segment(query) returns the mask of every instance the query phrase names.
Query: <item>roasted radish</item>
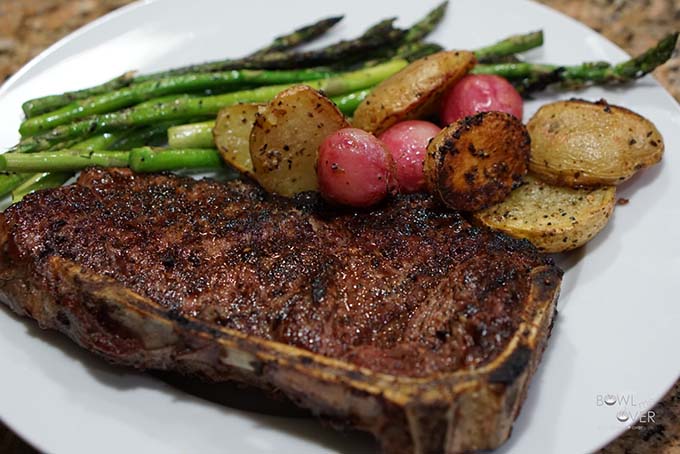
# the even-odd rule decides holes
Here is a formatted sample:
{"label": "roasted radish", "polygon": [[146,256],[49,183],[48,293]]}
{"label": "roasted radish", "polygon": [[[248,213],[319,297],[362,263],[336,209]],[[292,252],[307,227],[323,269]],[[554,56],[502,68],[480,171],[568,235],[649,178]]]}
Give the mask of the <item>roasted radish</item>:
{"label": "roasted radish", "polygon": [[419,120],[409,120],[393,125],[379,136],[392,156],[395,165],[396,179],[399,191],[403,193],[410,193],[425,190],[425,181],[423,171],[423,167],[427,146],[430,140],[440,132],[441,128],[430,122]]}
{"label": "roasted radish", "polygon": [[522,120],[523,112],[523,100],[515,88],[504,78],[494,75],[478,74],[480,75],[467,75],[454,85],[445,95],[441,106],[440,117],[442,124],[447,125],[465,117],[488,111],[499,111],[509,113]]}
{"label": "roasted radish", "polygon": [[355,128],[345,128],[329,135],[320,145],[317,167],[317,172],[320,192],[327,200],[340,204],[358,207],[365,207],[375,204],[384,198],[393,186],[393,174],[394,170],[391,156],[381,141],[368,132]]}

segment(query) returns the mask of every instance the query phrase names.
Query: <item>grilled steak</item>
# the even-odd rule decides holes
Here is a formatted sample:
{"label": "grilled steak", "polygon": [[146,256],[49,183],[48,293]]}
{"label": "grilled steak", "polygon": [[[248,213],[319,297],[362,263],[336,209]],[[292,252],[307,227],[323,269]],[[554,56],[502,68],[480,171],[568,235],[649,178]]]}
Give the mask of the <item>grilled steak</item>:
{"label": "grilled steak", "polygon": [[[252,184],[241,181],[228,182],[200,181],[168,175],[136,175],[124,169],[83,171],[76,185],[35,193],[7,210],[0,220],[0,295],[15,311],[35,317],[42,326],[61,330],[85,347],[115,362],[143,368],[175,369],[216,380],[235,379],[279,390],[325,417],[340,420],[375,433],[388,451],[423,452],[489,448],[503,441],[518,410],[530,374],[536,367],[552,318],[561,272],[526,242],[468,224],[460,214],[441,209],[426,195],[401,196],[367,212],[332,209],[310,193],[291,200],[268,195]],[[465,423],[429,409],[427,422],[399,409],[409,403],[415,412],[425,391],[443,390],[435,408],[448,409],[454,400],[462,406],[456,386],[468,379],[477,384],[478,402],[499,421],[482,436],[454,435]],[[353,390],[352,396],[322,395],[337,387],[339,391]],[[402,396],[396,390],[407,385],[415,387]],[[497,395],[485,397],[483,384]],[[320,377],[320,369],[338,378]]]}

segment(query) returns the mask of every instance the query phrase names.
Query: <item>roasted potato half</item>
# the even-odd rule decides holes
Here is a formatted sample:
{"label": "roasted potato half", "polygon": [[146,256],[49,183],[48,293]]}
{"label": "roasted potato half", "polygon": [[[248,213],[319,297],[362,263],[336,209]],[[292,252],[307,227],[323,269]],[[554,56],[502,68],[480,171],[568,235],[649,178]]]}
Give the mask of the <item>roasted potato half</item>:
{"label": "roasted potato half", "polygon": [[585,188],[577,189],[549,184],[527,174],[522,185],[517,188],[502,202],[480,211],[473,213],[473,218],[478,222],[494,229],[500,230],[514,237],[527,239],[539,249],[546,252],[561,252],[577,248],[589,241],[604,228],[611,216],[615,203],[615,186],[605,186],[598,188]]}
{"label": "roasted potato half", "polygon": [[377,135],[399,121],[409,119],[425,117],[435,112],[438,102],[445,91],[453,85],[472,69],[476,62],[474,54],[467,51],[443,51],[417,60],[379,84],[363,102],[359,105],[354,114],[353,125]]}
{"label": "roasted potato half", "polygon": [[259,111],[264,110],[265,104],[245,104],[245,103],[222,108],[218,114],[213,131],[213,138],[223,160],[234,168],[240,172],[249,176],[253,176],[253,167],[250,154],[249,141],[251,131],[255,122],[256,116]]}
{"label": "roasted potato half", "polygon": [[319,145],[331,133],[349,126],[347,120],[331,100],[309,86],[297,85],[281,92],[257,114],[249,139],[250,154],[256,179],[267,191],[289,197],[304,191],[316,190],[318,186],[316,170],[316,163]]}
{"label": "roasted potato half", "polygon": [[446,127],[429,142],[424,164],[424,174],[428,190],[450,208],[465,211],[476,211],[503,200],[527,172],[530,149],[530,140],[526,129],[520,120],[512,115],[501,112],[484,112],[460,120]]}
{"label": "roasted potato half", "polygon": [[545,180],[555,184],[576,187],[584,186],[615,185],[625,181],[642,168],[655,164],[662,158],[664,147],[662,136],[649,120],[625,108],[609,104],[605,101],[591,102],[580,100],[552,102],[540,108],[527,124],[532,140],[530,170]]}

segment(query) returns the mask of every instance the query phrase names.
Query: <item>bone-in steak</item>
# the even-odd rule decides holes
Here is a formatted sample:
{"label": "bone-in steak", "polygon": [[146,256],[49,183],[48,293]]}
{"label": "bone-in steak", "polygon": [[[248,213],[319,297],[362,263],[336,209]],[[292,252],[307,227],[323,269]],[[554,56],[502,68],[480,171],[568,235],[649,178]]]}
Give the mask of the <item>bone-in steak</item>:
{"label": "bone-in steak", "polygon": [[[78,305],[54,276],[53,259],[59,257],[99,275],[103,275],[160,304],[174,320],[194,320],[291,345],[388,374],[415,377],[481,366],[501,352],[524,318],[524,305],[530,293],[532,269],[553,264],[528,244],[486,229],[471,226],[460,214],[439,208],[425,195],[400,196],[371,211],[355,212],[329,208],[314,195],[305,195],[291,201],[266,194],[253,184],[241,181],[228,182],[200,181],[168,175],[135,175],[129,171],[91,169],[82,173],[76,185],[35,193],[4,212],[2,227],[3,243],[2,286],[13,279],[26,279],[65,304]],[[116,345],[109,340],[96,348],[112,360],[131,345]],[[38,304],[28,294],[11,296],[30,314]]]}

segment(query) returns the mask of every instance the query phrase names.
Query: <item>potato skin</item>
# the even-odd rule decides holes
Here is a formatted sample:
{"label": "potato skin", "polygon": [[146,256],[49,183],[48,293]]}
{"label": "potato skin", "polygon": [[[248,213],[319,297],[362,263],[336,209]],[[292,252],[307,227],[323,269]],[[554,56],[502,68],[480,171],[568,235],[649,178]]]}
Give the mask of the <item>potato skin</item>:
{"label": "potato skin", "polygon": [[265,104],[244,103],[226,107],[219,111],[213,131],[213,135],[214,141],[223,160],[235,169],[244,174],[249,176],[253,176],[253,167],[250,154],[249,145],[249,137],[258,112],[264,109]]}
{"label": "potato skin", "polygon": [[443,94],[474,67],[476,59],[472,52],[464,51],[442,51],[415,61],[397,73],[380,83],[358,107],[354,113],[353,126],[378,135],[397,122],[410,119],[423,118],[437,111],[439,102]]}
{"label": "potato skin", "polygon": [[577,189],[549,184],[530,174],[525,177],[523,184],[517,188],[502,202],[480,211],[473,213],[473,218],[476,222],[518,238],[527,239],[541,251],[553,253],[566,251],[580,247],[589,241],[605,227],[612,214],[616,199],[614,186],[605,186],[598,188],[583,188]]}
{"label": "potato skin", "polygon": [[309,86],[296,85],[281,92],[257,115],[250,136],[249,146],[255,178],[265,190],[287,197],[291,197],[300,192],[318,190],[316,164],[319,146],[328,135],[349,125],[346,119],[331,100]]}
{"label": "potato skin", "polygon": [[520,181],[527,172],[530,149],[530,139],[526,129],[520,120],[510,114],[502,112],[483,112],[476,115],[464,118],[443,129],[428,145],[424,166],[424,172],[428,190],[450,208],[465,211],[476,211],[503,200]]}
{"label": "potato skin", "polygon": [[647,119],[625,108],[609,104],[602,100],[595,102],[574,99],[546,104],[526,124],[532,139],[530,170],[544,180],[554,184],[575,187],[588,187],[619,184],[628,179],[638,171],[660,161],[664,151],[663,139],[656,127]]}

